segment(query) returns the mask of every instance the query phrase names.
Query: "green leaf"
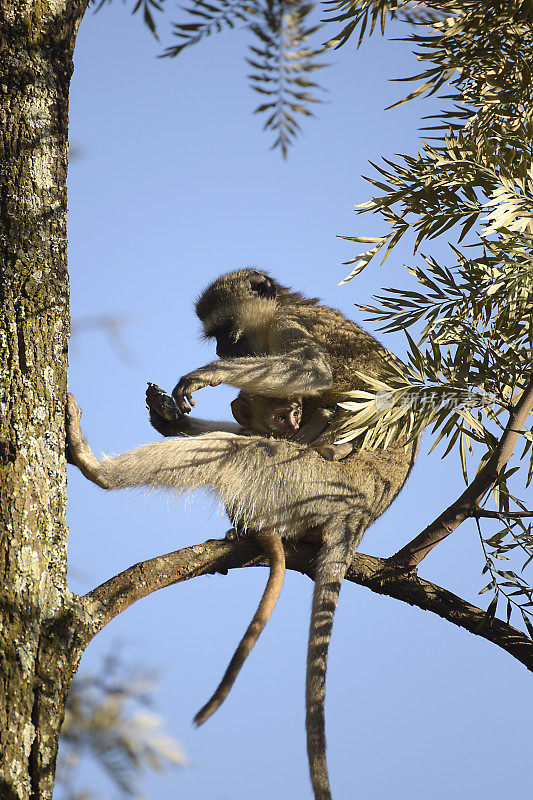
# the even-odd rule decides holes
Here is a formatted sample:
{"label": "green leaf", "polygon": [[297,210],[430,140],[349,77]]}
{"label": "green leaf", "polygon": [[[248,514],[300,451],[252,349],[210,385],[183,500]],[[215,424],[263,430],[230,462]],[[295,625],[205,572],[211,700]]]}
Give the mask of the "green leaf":
{"label": "green leaf", "polygon": [[496,594],[491,601],[487,609],[486,614],[487,618],[494,618],[496,611],[498,600],[498,595]]}

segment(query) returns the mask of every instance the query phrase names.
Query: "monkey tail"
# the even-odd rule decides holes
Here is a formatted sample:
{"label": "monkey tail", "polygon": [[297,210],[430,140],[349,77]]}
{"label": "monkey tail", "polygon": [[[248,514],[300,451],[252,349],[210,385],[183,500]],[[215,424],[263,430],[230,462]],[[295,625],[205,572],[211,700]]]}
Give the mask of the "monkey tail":
{"label": "monkey tail", "polygon": [[285,572],[285,555],[280,535],[275,531],[255,534],[255,537],[268,557],[270,570],[269,578],[261,600],[254,616],[235,652],[227,668],[221,681],[211,698],[194,717],[194,722],[198,727],[202,724],[216,711],[226,698],[242,667],[269,619],[274,609],[280,594],[283,584]]}
{"label": "monkey tail", "polygon": [[306,684],[306,724],[308,757],[311,780],[316,800],[332,800],[326,759],[325,710],[325,687],[328,652],[334,617],[342,582],[366,527],[359,521],[356,532],[352,529],[348,536],[333,544],[325,543],[320,551],[317,562],[308,645]]}

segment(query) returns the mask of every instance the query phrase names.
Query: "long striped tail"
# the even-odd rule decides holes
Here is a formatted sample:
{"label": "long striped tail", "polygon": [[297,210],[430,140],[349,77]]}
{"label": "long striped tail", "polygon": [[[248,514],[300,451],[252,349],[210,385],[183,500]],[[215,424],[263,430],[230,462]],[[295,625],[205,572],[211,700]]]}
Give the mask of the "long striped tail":
{"label": "long striped tail", "polygon": [[356,530],[351,529],[344,538],[333,544],[325,543],[318,557],[315,579],[308,647],[306,685],[306,715],[307,747],[311,780],[316,800],[332,800],[326,759],[325,710],[325,687],[328,652],[335,612],[342,583],[349,565],[367,526],[359,518]]}

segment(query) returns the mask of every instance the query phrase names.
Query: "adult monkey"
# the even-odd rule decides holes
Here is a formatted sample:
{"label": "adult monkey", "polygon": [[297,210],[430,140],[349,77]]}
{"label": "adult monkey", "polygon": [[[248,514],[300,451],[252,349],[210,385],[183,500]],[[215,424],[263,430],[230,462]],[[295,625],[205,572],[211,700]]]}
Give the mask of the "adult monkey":
{"label": "adult monkey", "polygon": [[[72,459],[87,477],[106,489],[145,485],[185,490],[209,485],[219,493],[232,520],[256,532],[277,530],[281,536],[299,538],[318,528],[324,541],[317,560],[308,652],[306,688],[306,727],[311,778],[316,800],[331,800],[325,755],[324,708],[327,653],[335,609],[342,580],[367,527],[385,511],[403,486],[416,455],[416,442],[405,448],[403,442],[392,440],[385,449],[371,451],[355,450],[342,461],[326,461],[314,450],[297,442],[214,432],[187,439],[171,439],[144,446],[114,458],[98,461],[79,431],[79,409],[71,396],[67,408],[67,431]],[[251,394],[304,397],[309,415],[314,408],[331,407],[348,392],[363,386],[355,371],[379,378],[384,375],[385,349],[370,335],[336,311],[283,287],[263,272],[249,268],[223,275],[204,292],[195,307],[207,338],[216,338],[219,359],[181,378],[173,393],[181,412],[189,412],[193,391],[225,382]],[[325,441],[335,436],[330,427],[324,434]]]}

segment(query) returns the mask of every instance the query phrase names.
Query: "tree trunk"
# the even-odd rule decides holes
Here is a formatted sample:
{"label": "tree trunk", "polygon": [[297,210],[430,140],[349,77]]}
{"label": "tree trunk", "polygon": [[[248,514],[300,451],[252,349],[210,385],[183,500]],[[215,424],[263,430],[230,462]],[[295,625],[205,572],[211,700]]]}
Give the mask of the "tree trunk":
{"label": "tree trunk", "polygon": [[64,612],[72,602],[66,588],[66,475],[64,451],[64,412],[67,383],[67,351],[69,328],[66,219],[67,205],[66,182],[68,155],[68,94],[75,37],[85,5],[61,0],[0,0],[0,401],[0,571],[1,577],[0,626],[0,797],[4,800],[51,797],[59,732],[64,712],[64,700],[76,664],[68,664],[72,649]]}

